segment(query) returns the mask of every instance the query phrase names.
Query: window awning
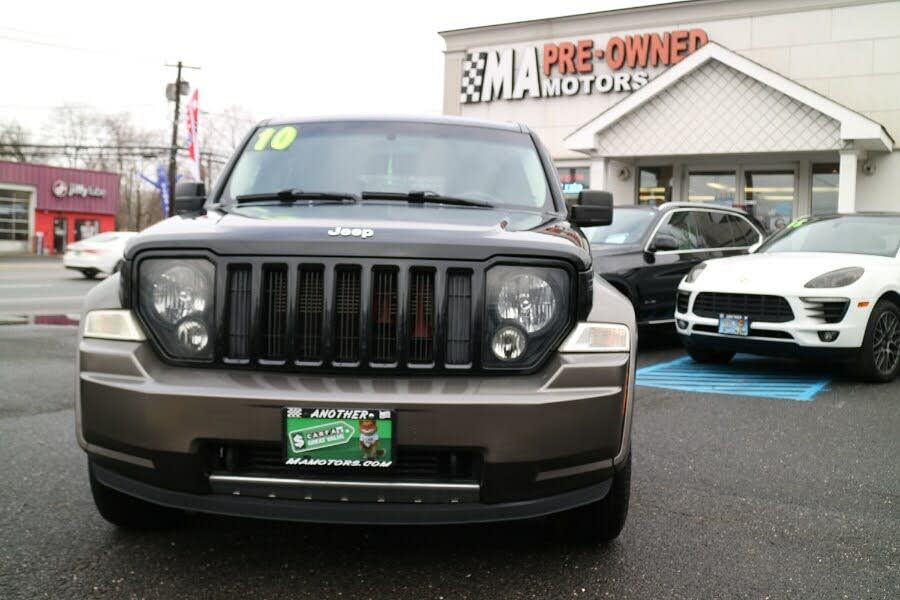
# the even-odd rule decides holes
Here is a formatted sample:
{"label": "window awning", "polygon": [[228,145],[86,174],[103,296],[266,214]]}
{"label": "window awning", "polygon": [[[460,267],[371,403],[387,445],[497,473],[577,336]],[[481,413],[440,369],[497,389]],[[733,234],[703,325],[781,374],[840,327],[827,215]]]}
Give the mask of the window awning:
{"label": "window awning", "polygon": [[890,151],[895,143],[881,124],[732,51],[716,43],[709,43],[569,135],[564,142],[568,149],[589,154],[618,157],[838,150],[849,147],[867,150]]}

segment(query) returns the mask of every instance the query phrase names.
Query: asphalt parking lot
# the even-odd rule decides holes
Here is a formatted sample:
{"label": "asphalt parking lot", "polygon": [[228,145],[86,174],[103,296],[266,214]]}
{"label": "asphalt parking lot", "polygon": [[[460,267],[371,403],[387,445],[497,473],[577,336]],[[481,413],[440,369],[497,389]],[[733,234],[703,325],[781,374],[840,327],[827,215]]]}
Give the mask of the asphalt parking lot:
{"label": "asphalt parking lot", "polygon": [[[623,536],[610,546],[587,548],[565,542],[543,521],[460,527],[399,528],[314,526],[201,516],[183,530],[140,534],[117,531],[95,513],[88,487],[85,458],[75,442],[73,406],[75,327],[37,324],[36,316],[76,312],[81,298],[93,284],[49,261],[0,262],[0,313],[31,316],[0,327],[0,449],[4,462],[0,484],[0,598],[60,597],[467,598],[621,597],[625,598],[900,598],[900,382],[879,386],[856,384],[828,366],[755,360],[758,369],[803,374],[826,382],[806,401],[750,395],[639,386],[635,398],[632,500]],[[640,366],[661,365],[684,355],[670,336],[652,340],[645,334],[639,359]]]}

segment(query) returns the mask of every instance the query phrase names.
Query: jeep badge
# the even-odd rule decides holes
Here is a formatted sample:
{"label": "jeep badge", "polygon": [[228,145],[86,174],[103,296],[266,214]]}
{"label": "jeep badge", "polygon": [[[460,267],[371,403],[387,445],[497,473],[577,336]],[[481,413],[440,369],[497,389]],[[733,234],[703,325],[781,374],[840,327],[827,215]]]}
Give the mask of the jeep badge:
{"label": "jeep badge", "polygon": [[365,239],[374,235],[374,231],[369,228],[349,228],[337,226],[327,231],[329,236],[342,236],[346,237],[349,236],[358,237],[362,239]]}

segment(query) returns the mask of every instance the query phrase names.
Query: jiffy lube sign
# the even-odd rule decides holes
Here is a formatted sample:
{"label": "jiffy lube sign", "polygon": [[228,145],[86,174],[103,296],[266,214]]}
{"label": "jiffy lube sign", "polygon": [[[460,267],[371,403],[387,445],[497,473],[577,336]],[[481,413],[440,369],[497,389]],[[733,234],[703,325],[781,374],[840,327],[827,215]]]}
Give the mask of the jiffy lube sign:
{"label": "jiffy lube sign", "polygon": [[601,44],[590,38],[523,47],[468,51],[463,62],[460,99],[462,103],[490,102],[504,100],[514,100],[634,91],[646,85],[650,78],[647,68],[672,66],[708,42],[708,36],[702,28],[658,33],[646,33],[611,37]]}

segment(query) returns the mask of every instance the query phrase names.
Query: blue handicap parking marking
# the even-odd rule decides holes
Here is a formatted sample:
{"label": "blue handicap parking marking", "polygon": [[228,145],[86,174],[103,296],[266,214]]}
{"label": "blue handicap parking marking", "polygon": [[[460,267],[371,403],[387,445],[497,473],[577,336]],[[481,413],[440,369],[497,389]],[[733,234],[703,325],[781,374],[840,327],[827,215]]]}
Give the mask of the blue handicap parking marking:
{"label": "blue handicap parking marking", "polygon": [[671,361],[655,364],[638,369],[636,383],[644,386],[684,391],[772,398],[801,401],[810,401],[830,384],[830,379],[802,364],[791,361],[778,361],[746,355],[737,355],[728,365],[713,365],[697,363],[687,356]]}

